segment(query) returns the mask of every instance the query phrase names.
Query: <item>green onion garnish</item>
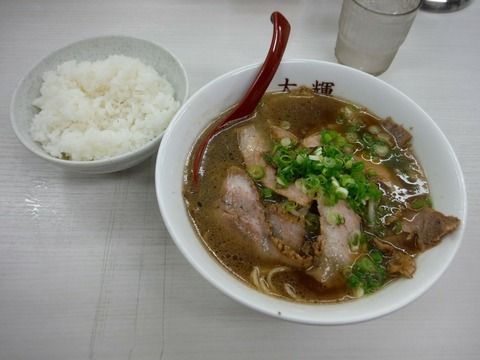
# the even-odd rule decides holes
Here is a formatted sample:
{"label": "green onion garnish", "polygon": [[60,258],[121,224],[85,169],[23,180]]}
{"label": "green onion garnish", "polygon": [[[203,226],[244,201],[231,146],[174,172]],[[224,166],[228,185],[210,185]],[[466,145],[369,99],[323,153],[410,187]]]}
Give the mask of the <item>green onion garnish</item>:
{"label": "green onion garnish", "polygon": [[265,175],[265,170],[263,166],[255,165],[248,168],[247,171],[252,178],[256,180],[258,180],[262,179]]}
{"label": "green onion garnish", "polygon": [[[272,151],[264,156],[268,164],[276,169],[276,182],[279,187],[286,187],[295,183],[304,192],[313,197],[320,193],[326,206],[335,205],[338,200],[344,199],[354,211],[363,216],[366,212],[366,206],[369,199],[376,200],[380,199],[381,193],[377,185],[371,181],[365,170],[365,166],[362,162],[354,160],[350,151],[354,149],[341,134],[334,130],[325,130],[320,133],[321,146],[312,149],[304,148],[292,142],[288,144],[284,140],[285,147],[281,142],[275,144]],[[365,147],[367,141],[371,147],[381,143],[367,132],[362,134],[362,138],[358,140]]]}
{"label": "green onion garnish", "polygon": [[430,207],[432,206],[432,202],[430,198],[431,197],[425,197],[423,198],[417,198],[412,201],[411,206],[412,209],[417,210],[421,209],[425,207]]}
{"label": "green onion garnish", "polygon": [[331,225],[340,225],[345,223],[345,219],[343,216],[343,215],[336,211],[332,210],[327,214],[327,222]]}
{"label": "green onion garnish", "polygon": [[286,137],[281,139],[280,144],[285,147],[287,147],[291,145],[292,144],[292,140],[290,138]]}
{"label": "green onion garnish", "polygon": [[382,144],[378,143],[373,146],[373,149],[376,155],[377,155],[380,157],[384,157],[389,153],[390,149],[387,145]]}
{"label": "green onion garnish", "polygon": [[267,199],[272,198],[273,194],[273,193],[272,189],[268,188],[262,188],[261,190],[261,194],[262,198]]}
{"label": "green onion garnish", "polygon": [[375,125],[372,125],[368,127],[368,131],[372,134],[376,135],[379,134],[381,130],[380,127],[379,127]]}
{"label": "green onion garnish", "polygon": [[345,134],[345,136],[346,140],[350,143],[354,143],[358,141],[358,137],[357,133],[353,132],[349,132]]}

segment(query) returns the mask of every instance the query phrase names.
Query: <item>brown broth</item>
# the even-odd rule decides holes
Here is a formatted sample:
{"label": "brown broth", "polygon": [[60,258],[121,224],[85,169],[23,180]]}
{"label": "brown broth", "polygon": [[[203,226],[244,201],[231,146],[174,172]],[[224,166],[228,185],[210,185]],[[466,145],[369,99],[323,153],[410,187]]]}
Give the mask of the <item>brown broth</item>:
{"label": "brown broth", "polygon": [[[233,165],[244,167],[243,159],[238,147],[236,129],[246,123],[254,123],[259,130],[267,132],[268,125],[283,126],[287,121],[290,126],[288,130],[300,139],[326,128],[334,129],[343,134],[352,126],[339,118],[340,110],[353,104],[331,96],[317,95],[305,89],[301,89],[290,93],[269,93],[264,96],[255,113],[251,118],[224,130],[213,138],[209,143],[202,162],[202,172],[198,186],[192,185],[192,156],[188,160],[185,177],[184,195],[190,217],[201,239],[210,252],[227,270],[246,283],[252,285],[250,275],[255,265],[264,273],[272,268],[272,264],[265,263],[247,247],[242,234],[234,229],[227,228],[218,221],[220,191],[228,169]],[[421,195],[428,195],[428,187],[421,168],[410,150],[403,150],[393,145],[393,152],[399,159],[375,163],[376,159],[372,158],[359,147],[355,148],[355,155],[373,168],[381,167],[394,184],[398,184],[402,196],[384,196],[380,205],[383,212],[382,225],[378,235],[384,236],[393,233],[390,227],[384,226],[397,210],[407,208],[409,199]],[[327,288],[302,271],[287,271],[275,276],[274,283],[279,290],[275,295],[292,300],[283,289],[283,284],[289,283],[305,302],[336,302],[350,299],[346,286]],[[372,125],[381,127],[381,120],[366,109],[360,109],[357,113],[357,117],[365,126],[362,132]],[[405,176],[417,179],[418,184],[409,184],[398,176],[398,171]]]}

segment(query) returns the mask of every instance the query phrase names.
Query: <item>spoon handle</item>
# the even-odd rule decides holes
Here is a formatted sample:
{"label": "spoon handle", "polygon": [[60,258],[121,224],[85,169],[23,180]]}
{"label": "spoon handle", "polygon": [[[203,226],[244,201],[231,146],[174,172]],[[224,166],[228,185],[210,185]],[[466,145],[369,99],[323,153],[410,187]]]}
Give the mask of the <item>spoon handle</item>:
{"label": "spoon handle", "polygon": [[251,114],[254,110],[268,87],[278,68],[286,48],[290,30],[290,25],[286,18],[279,12],[274,12],[271,16],[271,20],[273,24],[273,33],[270,48],[263,64],[251,86],[237,106],[228,116],[219,123],[219,126],[222,127],[231,121],[243,118]]}
{"label": "spoon handle", "polygon": [[271,20],[273,24],[273,33],[270,48],[263,64],[252,84],[233,111],[218,123],[208,134],[199,145],[194,153],[193,172],[193,181],[197,184],[201,161],[205,150],[211,138],[230,122],[243,119],[252,113],[268,87],[278,68],[287,45],[290,31],[290,25],[286,18],[279,12],[274,12],[271,16]]}

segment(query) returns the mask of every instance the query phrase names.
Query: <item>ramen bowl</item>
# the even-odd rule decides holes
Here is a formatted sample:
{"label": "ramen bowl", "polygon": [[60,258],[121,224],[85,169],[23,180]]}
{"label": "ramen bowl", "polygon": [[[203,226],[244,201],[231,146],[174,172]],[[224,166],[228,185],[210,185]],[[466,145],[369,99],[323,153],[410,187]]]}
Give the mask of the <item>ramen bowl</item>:
{"label": "ramen bowl", "polygon": [[461,220],[461,226],[456,231],[445,237],[441,244],[416,257],[417,270],[412,279],[399,279],[370,295],[344,302],[311,304],[293,302],[263,294],[237,279],[223,267],[209,252],[203,244],[190,220],[182,193],[186,161],[193,146],[204,129],[224,111],[239,101],[255,77],[260,65],[249,65],[230,72],[210,82],[194,94],[181,108],[170,124],[159,149],[156,166],[156,189],[159,206],[166,226],[172,238],[185,257],[202,276],[228,296],[253,309],[275,317],[308,324],[345,324],[369,320],[392,312],[408,304],[420,296],[434,284],[449,266],[460,244],[465,225],[466,213],[466,194],[462,172],[458,161],[446,137],[432,119],[414,102],[399,91],[379,79],[354,69],[333,63],[311,60],[289,60],[282,63],[269,87],[269,91],[287,91],[301,84],[313,87],[316,92],[336,96],[365,107],[382,118],[390,116],[398,123],[411,130],[413,137],[413,149],[423,167],[429,181],[432,199],[436,209],[446,214],[454,215]]}

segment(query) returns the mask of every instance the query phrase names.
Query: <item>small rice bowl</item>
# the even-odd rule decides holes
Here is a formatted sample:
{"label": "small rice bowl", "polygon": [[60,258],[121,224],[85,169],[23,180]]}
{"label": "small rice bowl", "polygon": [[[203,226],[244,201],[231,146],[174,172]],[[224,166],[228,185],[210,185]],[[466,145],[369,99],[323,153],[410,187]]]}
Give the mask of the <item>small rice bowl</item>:
{"label": "small rice bowl", "polygon": [[146,65],[137,59],[119,55],[112,55],[104,60],[91,62],[68,61],[61,64],[53,71],[43,73],[43,82],[40,90],[41,96],[34,100],[33,105],[40,110],[32,120],[30,131],[33,140],[39,142],[50,155],[62,159],[87,161],[106,159],[135,150],[160,135],[165,129],[180,105],[176,99],[172,85],[151,67]]}

